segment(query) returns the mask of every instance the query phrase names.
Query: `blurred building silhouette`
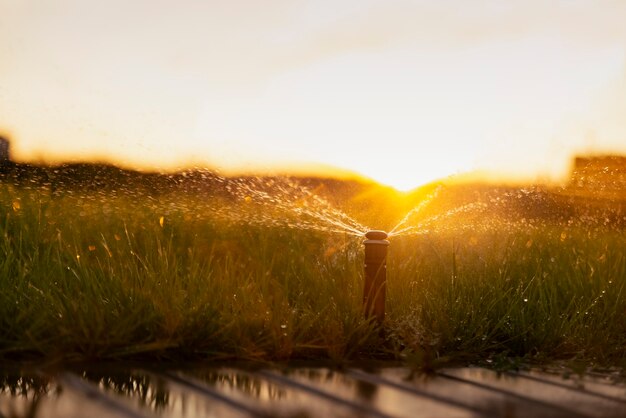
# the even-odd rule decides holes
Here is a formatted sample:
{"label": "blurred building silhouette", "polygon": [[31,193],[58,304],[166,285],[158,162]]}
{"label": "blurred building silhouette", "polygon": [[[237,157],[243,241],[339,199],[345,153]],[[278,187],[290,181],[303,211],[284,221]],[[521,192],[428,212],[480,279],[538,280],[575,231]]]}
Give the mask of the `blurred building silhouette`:
{"label": "blurred building silhouette", "polygon": [[591,191],[598,194],[618,194],[623,195],[626,191],[626,156],[607,155],[604,156],[578,157],[575,159],[570,181],[570,188]]}
{"label": "blurred building silhouette", "polygon": [[10,156],[10,147],[9,140],[1,136],[0,137],[0,166],[4,165],[8,165],[11,161]]}

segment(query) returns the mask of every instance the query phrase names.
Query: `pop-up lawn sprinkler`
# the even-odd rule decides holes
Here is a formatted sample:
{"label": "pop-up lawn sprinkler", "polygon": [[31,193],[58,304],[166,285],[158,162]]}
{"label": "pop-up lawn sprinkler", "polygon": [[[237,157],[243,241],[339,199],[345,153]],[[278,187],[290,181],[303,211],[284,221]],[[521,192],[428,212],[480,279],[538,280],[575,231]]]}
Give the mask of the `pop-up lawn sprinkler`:
{"label": "pop-up lawn sprinkler", "polygon": [[366,240],[364,241],[365,251],[365,278],[363,303],[365,316],[368,318],[375,317],[377,322],[380,324],[384,321],[385,313],[386,281],[386,261],[389,242],[385,239],[389,236],[386,232],[378,230],[372,230],[365,233]]}

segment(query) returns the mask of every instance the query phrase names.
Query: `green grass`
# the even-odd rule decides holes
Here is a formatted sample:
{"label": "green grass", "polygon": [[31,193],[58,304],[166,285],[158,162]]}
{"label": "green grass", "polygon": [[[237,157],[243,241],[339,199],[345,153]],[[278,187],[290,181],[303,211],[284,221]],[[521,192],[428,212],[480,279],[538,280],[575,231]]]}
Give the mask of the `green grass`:
{"label": "green grass", "polygon": [[[584,228],[570,227],[565,231],[545,226],[531,232],[517,229],[489,233],[431,237],[419,242],[401,244],[392,258],[390,277],[390,321],[397,330],[400,349],[415,352],[430,350],[432,357],[465,358],[472,360],[482,357],[491,361],[503,355],[542,362],[564,359],[574,359],[605,364],[623,364],[626,354],[626,301],[624,291],[626,276],[626,240],[622,233],[607,230],[595,231],[591,237]],[[414,257],[407,255],[413,248]]]}
{"label": "green grass", "polygon": [[[247,213],[246,202],[172,192],[155,195],[129,191],[85,192],[1,185],[0,193],[0,360],[40,359],[70,361],[114,359],[181,360],[253,359],[260,360],[318,359],[338,361],[379,358],[400,359],[426,368],[445,362],[499,361],[508,357],[541,362],[566,359],[623,366],[626,355],[626,239],[622,232],[613,228],[575,224],[564,227],[550,221],[530,227],[500,221],[487,228],[446,228],[421,236],[392,238],[389,258],[387,316],[383,332],[362,317],[362,245],[359,237],[247,223],[245,216],[222,216]],[[286,217],[285,213],[269,213],[269,217]]]}

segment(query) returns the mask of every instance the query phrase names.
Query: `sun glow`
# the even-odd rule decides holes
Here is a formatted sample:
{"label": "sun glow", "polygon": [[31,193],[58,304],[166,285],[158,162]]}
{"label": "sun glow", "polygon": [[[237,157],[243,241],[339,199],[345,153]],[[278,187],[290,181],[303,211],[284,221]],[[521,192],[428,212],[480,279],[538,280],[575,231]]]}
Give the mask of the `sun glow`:
{"label": "sun glow", "polygon": [[[583,2],[532,3],[511,1],[503,8],[486,1],[475,4],[454,0],[455,8],[435,2],[418,5],[402,2],[315,2],[316,6],[296,2],[291,8],[273,0],[241,8],[233,2],[185,2],[176,10],[140,0],[122,14],[107,2],[61,2],[54,13],[34,13],[27,1],[0,6],[0,62],[10,63],[0,69],[0,114],[17,141],[13,155],[24,160],[102,159],[152,169],[205,164],[232,172],[303,171],[301,167],[326,166],[352,171],[404,190],[453,174],[477,170],[520,176],[559,176],[571,156],[580,151],[626,152],[626,125],[622,116],[626,94],[624,5],[618,2],[598,6]],[[12,46],[11,39],[20,39],[20,48]]]}

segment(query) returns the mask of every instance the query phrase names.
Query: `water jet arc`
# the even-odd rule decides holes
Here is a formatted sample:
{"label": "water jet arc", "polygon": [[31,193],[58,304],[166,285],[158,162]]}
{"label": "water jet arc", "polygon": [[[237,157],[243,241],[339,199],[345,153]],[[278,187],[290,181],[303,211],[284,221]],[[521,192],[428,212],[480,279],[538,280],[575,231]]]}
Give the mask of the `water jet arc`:
{"label": "water jet arc", "polygon": [[389,243],[387,239],[388,235],[385,231],[375,230],[370,230],[365,235],[366,240],[363,242],[365,249],[365,261],[364,265],[365,277],[363,303],[365,318],[370,318],[374,317],[379,324],[383,323],[385,316],[386,276],[386,261]]}

